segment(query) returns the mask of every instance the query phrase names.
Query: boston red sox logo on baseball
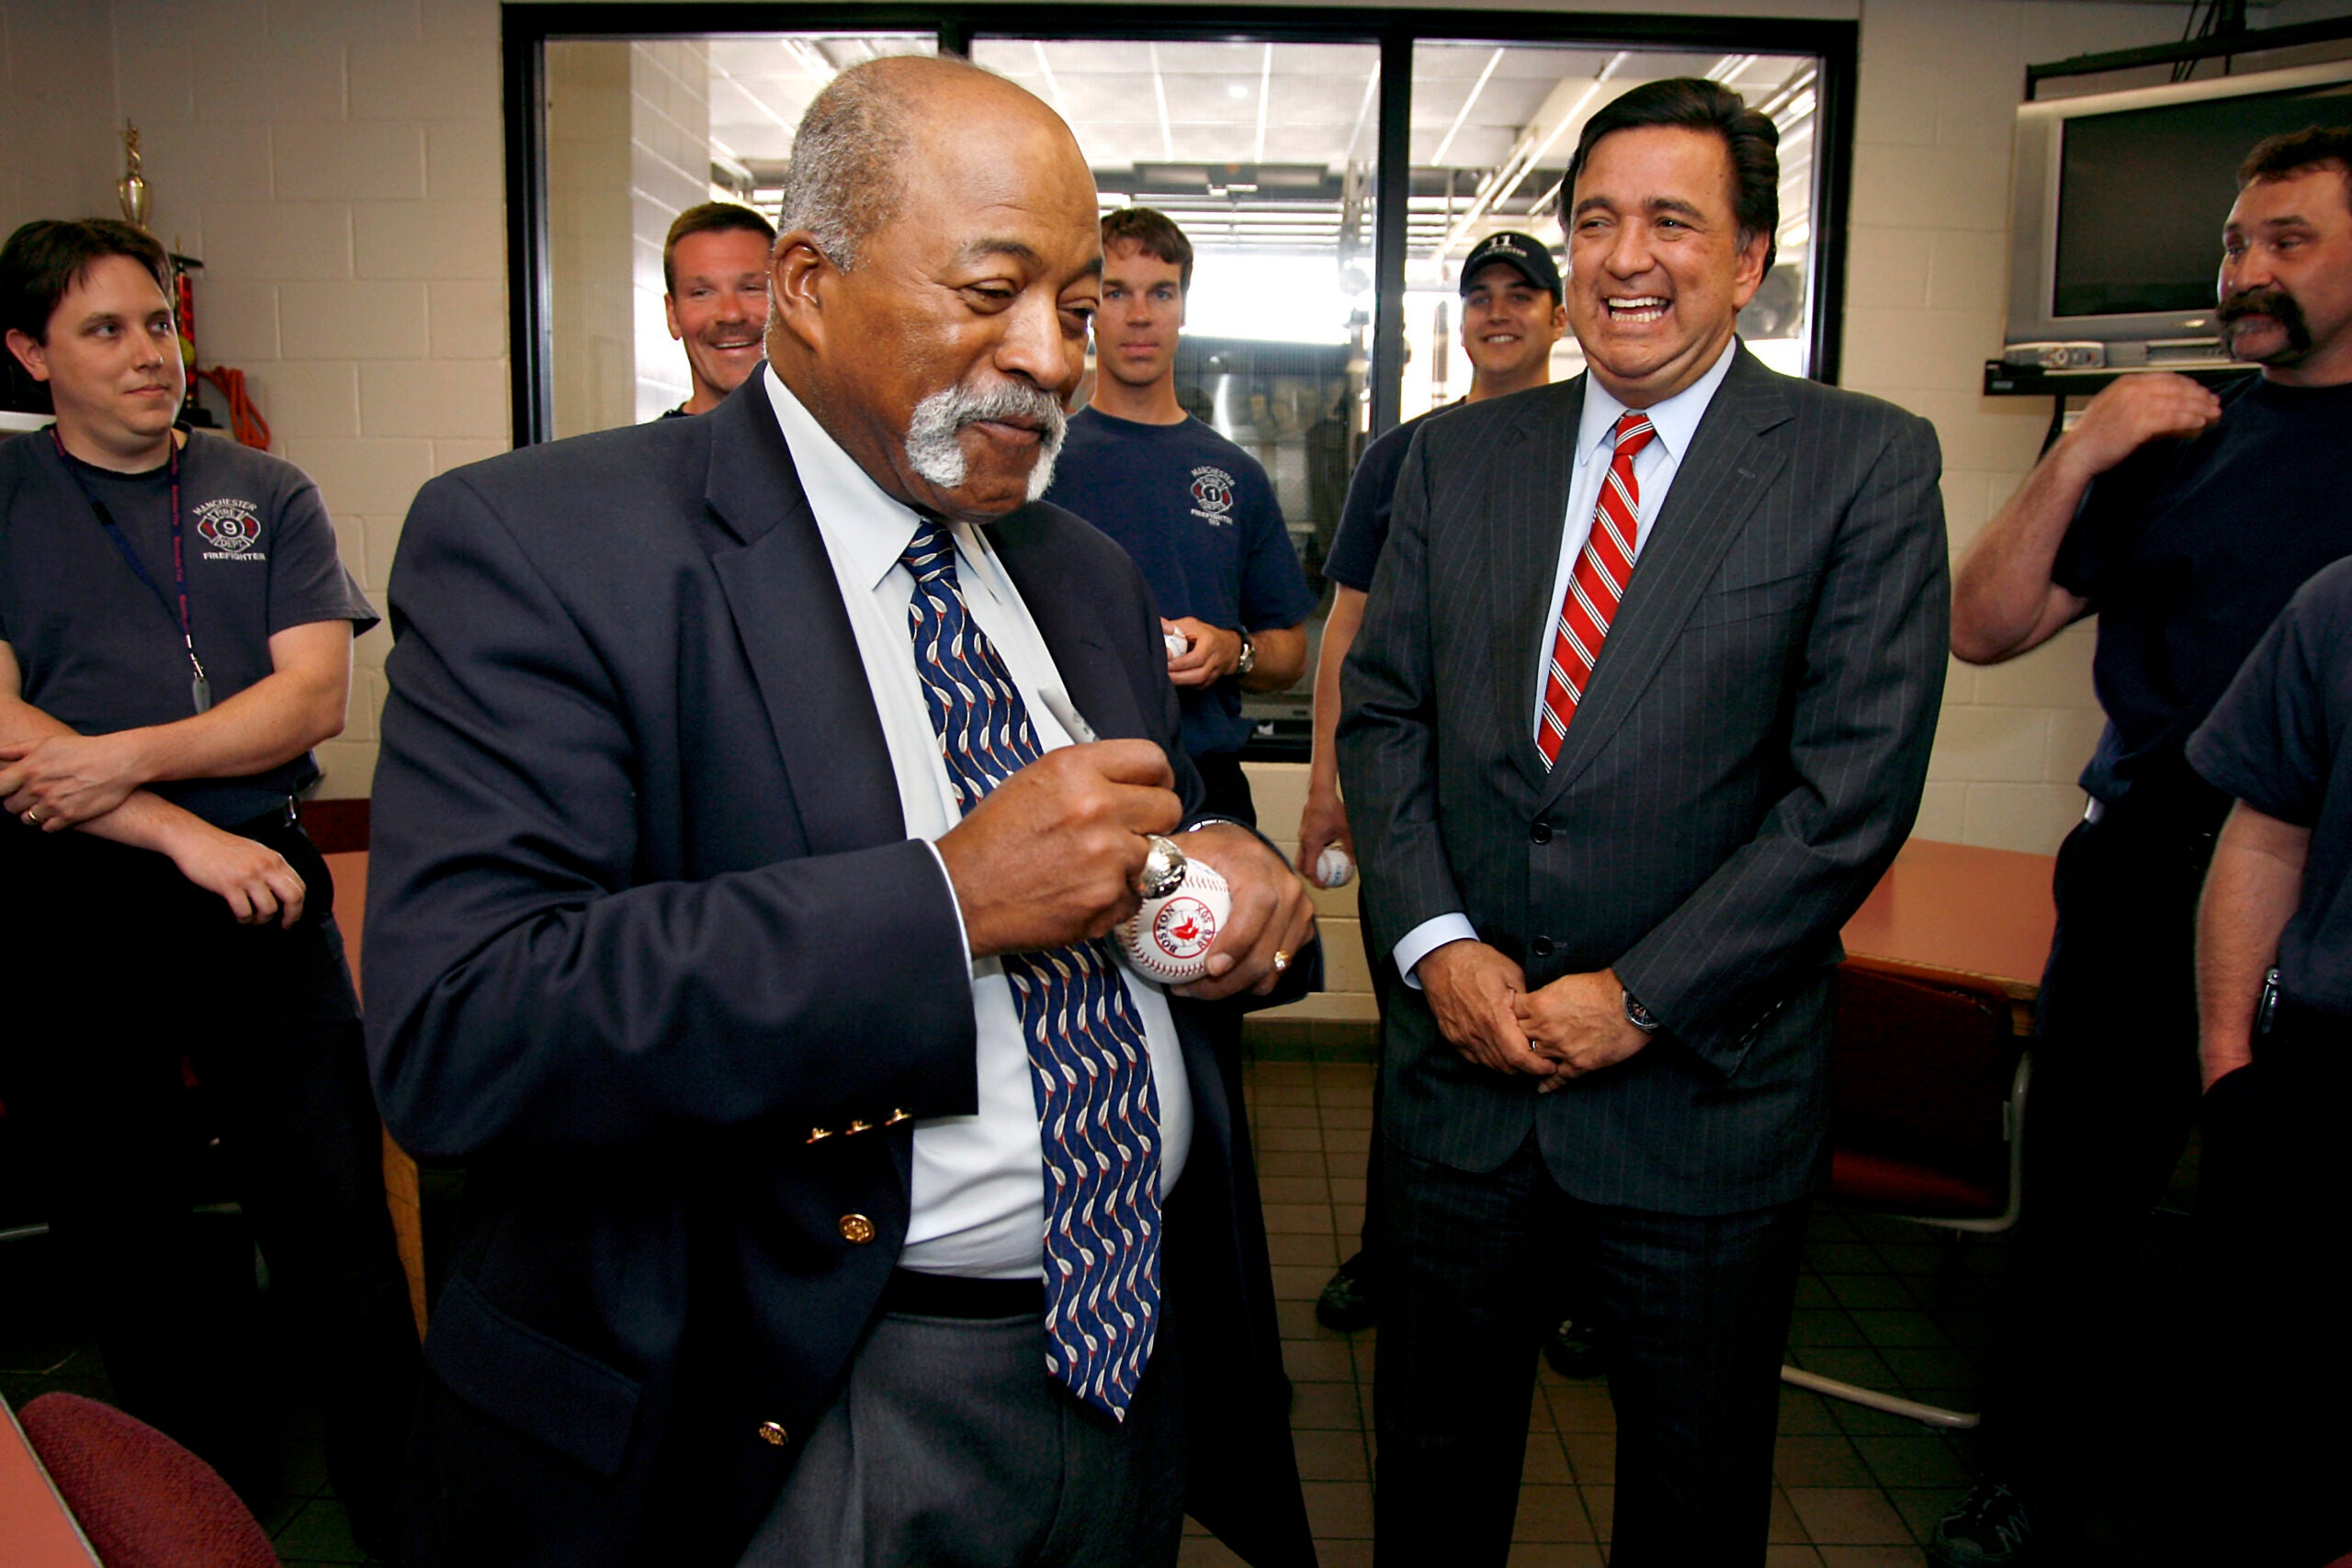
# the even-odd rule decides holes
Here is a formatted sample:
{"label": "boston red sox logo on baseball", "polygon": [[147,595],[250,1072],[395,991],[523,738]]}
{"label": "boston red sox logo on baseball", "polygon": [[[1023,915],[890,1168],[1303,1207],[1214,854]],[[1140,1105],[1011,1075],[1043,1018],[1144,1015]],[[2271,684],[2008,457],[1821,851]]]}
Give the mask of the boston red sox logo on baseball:
{"label": "boston red sox logo on baseball", "polygon": [[1151,936],[1159,950],[1182,964],[1204,955],[1215,941],[1218,926],[1216,914],[1203,898],[1179,892],[1159,908],[1152,922]]}

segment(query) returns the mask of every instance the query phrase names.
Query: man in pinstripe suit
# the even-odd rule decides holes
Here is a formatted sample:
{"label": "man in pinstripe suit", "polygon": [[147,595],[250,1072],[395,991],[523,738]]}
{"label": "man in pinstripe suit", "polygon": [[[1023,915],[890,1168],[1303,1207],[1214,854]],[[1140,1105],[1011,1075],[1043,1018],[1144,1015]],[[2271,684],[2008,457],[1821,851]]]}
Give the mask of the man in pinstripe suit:
{"label": "man in pinstripe suit", "polygon": [[1889,863],[1916,815],[1942,686],[1949,604],[1936,439],[1927,423],[1874,400],[1773,374],[1736,344],[1735,319],[1768,270],[1777,225],[1775,127],[1716,83],[1679,79],[1635,88],[1588,123],[1562,194],[1571,266],[1567,306],[1590,373],[1563,386],[1476,405],[1429,423],[1402,470],[1392,533],[1345,677],[1340,765],[1368,886],[1370,934],[1402,971],[1384,1064],[1388,1258],[1401,1272],[1382,1325],[1378,1373],[1378,1561],[1502,1562],[1511,1533],[1535,1355],[1561,1267],[1589,1268],[1611,1357],[1619,1436],[1613,1562],[1621,1568],[1761,1562],[1765,1551],[1778,1368],[1792,1305],[1806,1196],[1821,1162],[1829,982],[1840,927]]}

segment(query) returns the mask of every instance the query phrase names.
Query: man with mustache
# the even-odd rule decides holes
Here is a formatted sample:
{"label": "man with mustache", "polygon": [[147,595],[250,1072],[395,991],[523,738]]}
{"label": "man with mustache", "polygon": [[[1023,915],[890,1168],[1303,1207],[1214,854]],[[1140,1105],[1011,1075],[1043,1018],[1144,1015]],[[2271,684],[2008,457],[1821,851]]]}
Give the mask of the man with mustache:
{"label": "man with mustache", "polygon": [[710,412],[763,363],[769,258],[775,230],[759,211],[733,203],[713,201],[692,206],[676,216],[664,239],[665,317],[671,336],[684,344],[692,383],[692,395],[662,418]]}
{"label": "man with mustache", "polygon": [[2170,373],[2125,377],[2096,397],[1964,556],[1954,581],[1953,652],[1969,663],[1997,664],[2040,645],[2085,615],[2098,615],[2094,677],[2109,724],[2081,779],[2090,805],[2060,852],[2054,884],[2059,923],[2041,996],[2023,1224],[2012,1246],[2004,1342],[1986,1398],[1984,1479],[1939,1529],[1932,1550],[1948,1564],[2027,1562],[2035,1535],[2071,1528],[2085,1483],[2074,1440],[2119,1368],[2086,1366],[2084,1347],[2112,1341],[2133,1276],[2142,1227],[2180,1155],[2199,1103],[2192,946],[2196,899],[2229,799],[2193,773],[2182,750],[2256,641],[2305,579],[2352,547],[2352,128],[2274,136],[2250,152],[2223,231],[2219,310],[2231,355],[2261,370],[2217,393]]}
{"label": "man with mustache", "polygon": [[1242,691],[1283,691],[1306,667],[1305,617],[1313,604],[1271,481],[1257,458],[1180,406],[1175,385],[1176,358],[1193,264],[1193,247],[1176,223],[1154,209],[1130,207],[1102,217],[1102,308],[1095,321],[1098,369],[1092,400],[1075,418],[1049,499],[1091,521],[1133,555],[1150,585],[1166,626],[1168,673],[1182,696],[1186,748],[1207,784],[1212,809],[1254,824],[1254,804],[1238,756],[1251,728],[1240,707]]}
{"label": "man with mustache", "polygon": [[[391,578],[394,648],[375,805],[368,976],[372,1065],[388,1122],[420,1156],[466,1159],[476,1220],[435,1312],[410,1481],[417,1560],[440,1564],[1169,1564],[1189,1510],[1252,1563],[1311,1563],[1239,1086],[1237,1013],[1306,984],[1313,920],[1304,887],[1262,839],[1203,812],[1149,593],[1131,560],[1080,518],[1042,504],[1102,268],[1091,176],[1070,131],[1028,93],[958,61],[909,56],[869,61],[829,85],[797,129],[773,266],[767,365],[709,415],[580,437],[458,470],[419,492]],[[1223,874],[1234,898],[1203,981],[1168,992],[1124,967],[1101,939],[1186,854]]]}

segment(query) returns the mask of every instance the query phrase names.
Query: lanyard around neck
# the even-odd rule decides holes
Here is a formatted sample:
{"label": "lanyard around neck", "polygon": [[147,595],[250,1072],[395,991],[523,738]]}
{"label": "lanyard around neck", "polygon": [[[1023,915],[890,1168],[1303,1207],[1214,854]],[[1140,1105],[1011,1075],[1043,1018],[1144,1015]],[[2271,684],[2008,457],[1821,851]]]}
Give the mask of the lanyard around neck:
{"label": "lanyard around neck", "polygon": [[81,491],[96,519],[134,575],[145,585],[181,633],[192,673],[190,694],[197,713],[207,712],[211,705],[210,683],[193,645],[191,615],[185,561],[179,448],[175,436],[170,443],[169,475],[171,547],[175,594],[168,597],[146,569],[105,505],[91,490],[68,454],[55,424],[49,429],[64,470]]}

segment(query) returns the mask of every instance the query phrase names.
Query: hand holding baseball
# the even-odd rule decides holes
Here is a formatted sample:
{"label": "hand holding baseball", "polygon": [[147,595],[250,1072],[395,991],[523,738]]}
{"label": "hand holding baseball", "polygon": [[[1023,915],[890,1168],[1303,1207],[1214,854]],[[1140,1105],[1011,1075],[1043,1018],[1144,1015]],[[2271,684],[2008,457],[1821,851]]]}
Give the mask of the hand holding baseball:
{"label": "hand holding baseball", "polygon": [[1134,880],[1148,849],[1146,835],[1169,831],[1178,824],[1182,809],[1165,752],[1150,741],[1123,739],[1058,748],[1012,775],[936,843],[965,919],[967,941],[975,956],[1040,950],[1103,935],[1137,907]]}
{"label": "hand holding baseball", "polygon": [[1165,985],[1181,985],[1198,980],[1207,973],[1212,947],[1231,919],[1231,896],[1224,878],[1205,863],[1188,859],[1180,884],[1163,896],[1144,897],[1136,912],[1117,928],[1120,942],[1131,965],[1146,977]]}
{"label": "hand holding baseball", "polygon": [[1179,841],[1193,865],[1206,863],[1229,886],[1231,914],[1208,953],[1202,978],[1177,987],[1179,995],[1198,999],[1216,999],[1246,990],[1269,994],[1315,937],[1314,909],[1306,885],[1275,852],[1249,829],[1228,823],[1215,823],[1182,836]]}

